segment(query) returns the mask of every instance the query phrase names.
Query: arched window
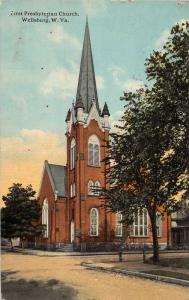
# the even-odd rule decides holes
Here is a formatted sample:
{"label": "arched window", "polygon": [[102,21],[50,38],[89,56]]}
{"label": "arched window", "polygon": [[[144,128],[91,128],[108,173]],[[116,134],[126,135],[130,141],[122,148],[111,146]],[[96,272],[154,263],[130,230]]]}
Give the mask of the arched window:
{"label": "arched window", "polygon": [[117,214],[116,212],[115,219],[115,235],[118,236],[122,236],[122,225],[121,220],[122,222],[122,215],[119,211]]}
{"label": "arched window", "polygon": [[76,142],[74,138],[73,138],[71,142],[71,146],[70,157],[70,169],[73,169],[75,167],[76,155]]}
{"label": "arched window", "polygon": [[92,208],[90,212],[90,236],[98,236],[98,225],[99,221],[98,210],[96,208]]}
{"label": "arched window", "polygon": [[99,181],[97,181],[96,180],[95,185],[96,190],[94,192],[96,196],[99,196],[100,194],[100,189],[101,185]]}
{"label": "arched window", "polygon": [[93,195],[94,194],[93,190],[94,188],[94,184],[92,180],[89,180],[88,185],[88,195]]}
{"label": "arched window", "polygon": [[43,231],[43,236],[46,238],[48,238],[48,216],[49,218],[48,213],[49,213],[48,210],[49,212],[48,207],[48,201],[46,198],[43,202],[42,211],[42,225],[45,225],[46,226],[44,232]]}
{"label": "arched window", "polygon": [[100,166],[100,145],[98,137],[95,135],[91,135],[88,141],[88,162],[90,166]]}
{"label": "arched window", "polygon": [[88,195],[100,196],[98,195],[100,195],[100,189],[101,185],[99,181],[96,181],[95,183],[91,180],[89,180],[88,185]]}

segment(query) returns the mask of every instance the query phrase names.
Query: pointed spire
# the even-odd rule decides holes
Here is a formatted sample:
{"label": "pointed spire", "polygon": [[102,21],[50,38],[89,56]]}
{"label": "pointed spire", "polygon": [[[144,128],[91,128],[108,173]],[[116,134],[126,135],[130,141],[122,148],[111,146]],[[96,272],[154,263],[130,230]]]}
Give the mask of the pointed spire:
{"label": "pointed spire", "polygon": [[105,102],[101,116],[107,115],[110,116],[110,115],[107,103]]}
{"label": "pointed spire", "polygon": [[92,103],[93,100],[94,102],[95,100],[97,109],[99,110],[98,98],[96,86],[95,73],[94,69],[92,53],[90,37],[89,30],[88,22],[88,18],[86,18],[86,23],[84,39],[81,60],[79,77],[77,90],[76,101],[78,100],[81,95],[84,107],[84,111],[88,113]]}
{"label": "pointed spire", "polygon": [[65,119],[66,122],[70,121],[71,113],[70,108],[67,113],[66,120]]}
{"label": "pointed spire", "polygon": [[76,109],[79,108],[83,108],[84,110],[84,106],[81,95],[80,93],[79,96],[76,101],[75,107]]}

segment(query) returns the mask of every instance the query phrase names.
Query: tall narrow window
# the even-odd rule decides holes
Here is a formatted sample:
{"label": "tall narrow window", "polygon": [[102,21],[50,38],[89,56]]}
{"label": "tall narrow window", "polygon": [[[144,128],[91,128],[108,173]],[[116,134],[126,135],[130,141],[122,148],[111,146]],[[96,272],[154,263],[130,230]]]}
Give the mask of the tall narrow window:
{"label": "tall narrow window", "polygon": [[76,186],[74,181],[72,188],[72,194],[74,198],[76,195]]}
{"label": "tall narrow window", "polygon": [[74,138],[73,138],[71,142],[71,146],[70,157],[70,169],[74,169],[75,165],[76,157],[76,142]]}
{"label": "tall narrow window", "polygon": [[76,187],[75,183],[74,183],[70,185],[70,197],[75,197],[76,195]]}
{"label": "tall narrow window", "polygon": [[93,165],[93,144],[89,143],[88,146],[88,152],[89,160],[88,158],[89,165]]}
{"label": "tall narrow window", "polygon": [[89,180],[88,185],[88,195],[93,195],[94,184],[92,180]]}
{"label": "tall narrow window", "polygon": [[99,146],[100,145],[96,144],[93,146],[94,148],[93,152],[94,150],[94,166],[99,166]]}
{"label": "tall narrow window", "polygon": [[119,212],[117,212],[115,218],[116,216],[115,223],[115,235],[118,236],[122,236],[122,222],[121,224],[122,218],[122,214]]}
{"label": "tall narrow window", "polygon": [[92,135],[92,137],[91,135],[88,141],[88,162],[90,166],[100,166],[100,145],[98,137],[96,135]]}
{"label": "tall narrow window", "polygon": [[100,194],[100,189],[101,185],[99,181],[96,181],[95,184],[95,191],[94,192],[96,196],[99,196]]}
{"label": "tall narrow window", "polygon": [[45,225],[45,230],[44,228],[43,236],[46,238],[48,238],[48,212],[49,214],[48,205],[48,201],[46,198],[43,202],[42,211],[42,225]]}
{"label": "tall narrow window", "polygon": [[96,208],[92,208],[90,212],[90,236],[98,236],[98,225],[99,221],[98,218],[99,218],[98,214],[98,210]]}
{"label": "tall narrow window", "polygon": [[134,236],[147,236],[148,234],[148,216],[147,209],[143,209],[142,211],[140,210],[134,214],[134,218],[132,234]]}

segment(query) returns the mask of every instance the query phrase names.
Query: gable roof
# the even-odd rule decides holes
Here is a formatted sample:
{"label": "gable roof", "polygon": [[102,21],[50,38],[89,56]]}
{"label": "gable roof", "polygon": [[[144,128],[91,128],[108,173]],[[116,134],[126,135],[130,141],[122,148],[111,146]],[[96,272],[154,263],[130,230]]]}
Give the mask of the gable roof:
{"label": "gable roof", "polygon": [[66,195],[66,167],[61,165],[49,164],[49,167],[51,175],[53,179],[56,191],[58,191],[58,193],[57,195],[61,197],[65,197]]}
{"label": "gable roof", "polygon": [[45,160],[43,175],[44,176],[45,169],[47,171],[52,188],[54,193],[58,192],[57,193],[57,196],[60,197],[65,197],[67,196],[66,191],[66,166],[53,164],[49,164],[47,160]]}

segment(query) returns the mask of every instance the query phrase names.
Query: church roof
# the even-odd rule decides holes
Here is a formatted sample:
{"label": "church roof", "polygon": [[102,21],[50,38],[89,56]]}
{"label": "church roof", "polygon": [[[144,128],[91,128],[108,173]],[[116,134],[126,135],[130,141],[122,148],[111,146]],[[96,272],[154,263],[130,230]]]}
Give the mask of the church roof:
{"label": "church roof", "polygon": [[65,119],[66,122],[70,120],[71,114],[70,108],[67,113],[66,120]]}
{"label": "church roof", "polygon": [[60,197],[66,197],[66,167],[62,165],[49,164],[48,161],[45,161],[45,163],[52,187],[55,193],[56,190],[58,193],[57,195]]}
{"label": "church roof", "polygon": [[84,112],[88,113],[90,109],[93,100],[94,101],[96,102],[96,106],[99,112],[98,96],[97,93],[95,75],[92,53],[90,37],[88,22],[87,20],[86,23],[84,38],[80,68],[79,78],[78,83],[76,99],[76,103],[81,96],[84,107]]}
{"label": "church roof", "polygon": [[106,115],[110,116],[110,115],[107,103],[105,102],[101,116],[102,114],[102,116]]}

